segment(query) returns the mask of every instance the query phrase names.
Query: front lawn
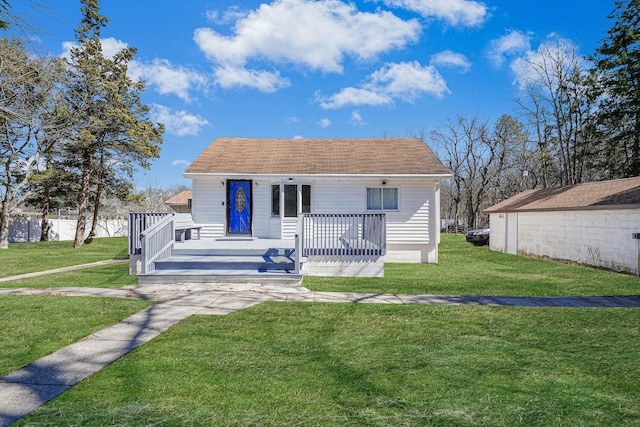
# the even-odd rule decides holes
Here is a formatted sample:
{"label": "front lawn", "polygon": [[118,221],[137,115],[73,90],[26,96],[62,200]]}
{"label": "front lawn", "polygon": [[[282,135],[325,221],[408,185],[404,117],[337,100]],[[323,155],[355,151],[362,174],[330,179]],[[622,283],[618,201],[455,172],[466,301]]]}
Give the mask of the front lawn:
{"label": "front lawn", "polygon": [[[530,296],[640,295],[640,277],[522,256],[517,256],[490,251],[487,247],[477,247],[465,242],[463,236],[443,235],[440,247],[439,264],[385,264],[385,278],[339,278],[305,277],[302,285],[314,291],[427,294]],[[0,272],[0,276],[36,271],[105,259],[113,259],[126,254],[127,238],[98,239],[77,251],[71,249],[71,242],[55,242],[20,244],[8,251],[0,251],[0,263],[9,262]],[[0,287],[119,286],[136,285],[137,277],[128,274],[128,262],[16,281],[0,283]]]}
{"label": "front lawn", "polygon": [[137,285],[138,281],[137,276],[129,274],[129,261],[125,261],[117,263],[103,266],[87,268],[61,273],[51,274],[25,279],[15,280],[5,282],[0,282],[0,288],[18,288],[16,287],[39,288],[74,287],[116,287]]}
{"label": "front lawn", "polygon": [[128,254],[128,237],[116,237],[114,238],[97,238],[90,244],[86,244],[78,249],[73,249],[73,241],[59,241],[24,243],[11,243],[8,250],[0,250],[0,277],[6,277],[28,273],[41,271],[111,259],[126,258]]}
{"label": "front lawn", "polygon": [[109,298],[39,296],[0,296],[0,368],[0,376],[5,375],[82,338],[133,314],[152,304],[151,302]]}
{"label": "front lawn", "polygon": [[527,308],[462,306],[401,306],[366,304],[316,304],[271,302],[225,316],[192,316],[19,421],[16,426],[84,425],[171,426],[259,426],[389,426],[434,425],[442,426],[517,425],[544,426],[637,425],[640,418],[640,371],[636,368],[640,347],[640,309]]}
{"label": "front lawn", "polygon": [[462,235],[442,235],[442,241],[439,247],[439,264],[385,264],[385,278],[338,278],[304,277],[303,286],[315,291],[377,293],[440,294],[467,295],[540,296],[619,295],[640,295],[640,278],[624,274],[522,256],[511,255],[491,251],[487,246],[478,247],[466,242]]}

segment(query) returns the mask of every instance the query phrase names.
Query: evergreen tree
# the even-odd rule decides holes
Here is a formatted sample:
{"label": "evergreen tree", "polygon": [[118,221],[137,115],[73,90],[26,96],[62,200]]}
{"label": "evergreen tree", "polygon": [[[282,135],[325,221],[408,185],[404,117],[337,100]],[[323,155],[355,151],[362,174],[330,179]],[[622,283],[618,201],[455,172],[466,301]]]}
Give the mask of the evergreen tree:
{"label": "evergreen tree", "polygon": [[[99,206],[105,182],[123,174],[130,174],[135,164],[149,168],[149,160],[159,156],[163,127],[148,120],[149,108],[140,101],[140,94],[144,89],[143,81],[133,82],[127,75],[128,64],[137,52],[134,48],[123,49],[111,58],[104,57],[100,40],[100,31],[107,25],[108,19],[100,14],[98,0],[81,0],[83,20],[75,33],[79,46],[72,49],[70,61],[71,83],[67,92],[67,99],[75,122],[74,131],[67,147],[67,156],[74,160],[80,176],[80,190],[78,198],[78,217],[74,247],[80,247],[84,242],[86,220],[89,214],[89,203],[93,197],[94,208]],[[98,210],[94,209],[94,218]]]}
{"label": "evergreen tree", "polygon": [[640,176],[640,0],[616,0],[614,9],[608,18],[616,20],[597,50],[594,59],[598,75],[597,84],[601,89],[599,99],[599,127],[604,139],[604,166],[612,178]]}
{"label": "evergreen tree", "polygon": [[8,0],[0,0],[0,30],[3,30],[9,27],[9,21],[7,17],[4,15],[8,15],[10,4],[9,6]]}

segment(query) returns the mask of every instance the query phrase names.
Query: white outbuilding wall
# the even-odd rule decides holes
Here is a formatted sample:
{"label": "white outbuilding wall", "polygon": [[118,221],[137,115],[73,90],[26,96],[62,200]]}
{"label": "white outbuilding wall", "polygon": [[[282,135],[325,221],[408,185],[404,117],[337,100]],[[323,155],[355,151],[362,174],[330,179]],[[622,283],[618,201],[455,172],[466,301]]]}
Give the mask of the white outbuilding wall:
{"label": "white outbuilding wall", "polygon": [[587,209],[579,210],[490,213],[491,232],[490,249],[513,254],[534,255],[626,272],[638,275],[640,269],[639,240],[633,238],[633,233],[640,233],[640,209]]}

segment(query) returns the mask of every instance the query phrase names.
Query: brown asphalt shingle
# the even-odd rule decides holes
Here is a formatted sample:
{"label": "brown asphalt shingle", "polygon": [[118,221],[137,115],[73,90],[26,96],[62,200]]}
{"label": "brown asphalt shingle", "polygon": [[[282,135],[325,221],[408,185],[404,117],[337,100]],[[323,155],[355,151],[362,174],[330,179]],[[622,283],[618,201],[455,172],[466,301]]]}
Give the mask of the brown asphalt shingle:
{"label": "brown asphalt shingle", "polygon": [[589,183],[570,186],[525,191],[489,208],[483,212],[487,213],[526,211],[561,210],[610,208],[615,206],[636,207],[640,208],[640,177]]}
{"label": "brown asphalt shingle", "polygon": [[164,202],[165,204],[172,205],[188,205],[188,200],[192,198],[192,192],[189,190],[185,191],[183,191],[172,197]]}
{"label": "brown asphalt shingle", "polygon": [[364,174],[369,175],[442,175],[451,173],[423,141],[417,138],[390,139],[291,139],[233,138],[221,137],[216,139],[187,169],[185,173],[239,174],[256,175],[346,175]]}

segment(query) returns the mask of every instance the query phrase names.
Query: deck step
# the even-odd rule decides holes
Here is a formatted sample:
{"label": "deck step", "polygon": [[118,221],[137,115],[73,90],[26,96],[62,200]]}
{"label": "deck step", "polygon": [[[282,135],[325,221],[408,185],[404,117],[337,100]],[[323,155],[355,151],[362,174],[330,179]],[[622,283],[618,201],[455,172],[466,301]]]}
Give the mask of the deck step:
{"label": "deck step", "polygon": [[271,257],[276,256],[284,256],[288,257],[292,255],[295,249],[290,248],[270,248],[266,249],[262,248],[193,248],[184,248],[174,247],[172,252],[173,256],[267,256]]}
{"label": "deck step", "polygon": [[293,259],[283,256],[255,256],[239,255],[223,256],[189,255],[187,256],[173,256],[167,259],[157,262],[155,268],[157,270],[251,270],[291,270],[295,268],[295,263]]}
{"label": "deck step", "polygon": [[139,284],[191,283],[277,283],[292,285],[300,285],[303,276],[295,274],[294,249],[282,241],[254,241],[250,239],[242,239],[234,238],[217,240],[214,244],[204,241],[189,241],[175,245],[172,250],[172,256],[168,258],[155,263],[155,271],[145,275],[138,275]]}
{"label": "deck step", "polygon": [[138,284],[172,284],[195,283],[241,283],[264,284],[272,284],[274,283],[291,286],[300,286],[302,281],[303,276],[290,273],[283,271],[279,272],[274,272],[258,273],[254,271],[218,271],[214,274],[210,271],[198,271],[196,270],[185,272],[177,270],[166,270],[161,273],[155,272],[145,275],[138,275]]}

